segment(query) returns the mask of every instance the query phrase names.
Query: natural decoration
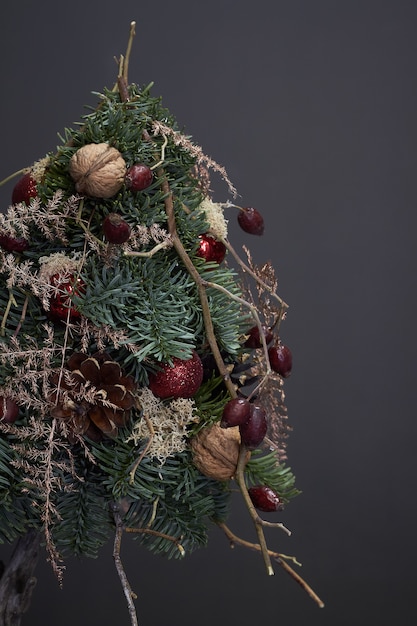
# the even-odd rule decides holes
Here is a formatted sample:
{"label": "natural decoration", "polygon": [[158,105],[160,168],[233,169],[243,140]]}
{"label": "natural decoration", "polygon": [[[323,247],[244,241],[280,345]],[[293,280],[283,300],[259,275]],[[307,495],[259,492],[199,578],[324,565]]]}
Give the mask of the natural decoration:
{"label": "natural decoration", "polygon": [[[16,554],[0,579],[0,609],[4,623],[9,623],[11,605],[16,620],[29,604],[33,568],[41,539],[58,579],[62,582],[66,554],[94,557],[113,532],[115,563],[127,602],[131,624],[138,625],[133,596],[119,555],[124,532],[133,533],[137,543],[156,553],[180,559],[208,541],[208,529],[215,524],[231,542],[261,552],[267,573],[273,575],[272,561],[279,564],[321,607],[323,603],[289,563],[295,560],[267,547],[264,526],[288,530],[281,522],[261,519],[258,510],[274,516],[299,493],[287,461],[286,441],[290,431],[285,403],[284,381],[292,372],[292,354],[280,337],[288,306],[277,293],[277,277],[270,261],[256,266],[246,245],[239,254],[228,239],[228,222],[234,214],[247,236],[263,234],[264,220],[259,210],[235,205],[236,191],[225,170],[179,130],[176,121],[151,92],[151,85],[140,87],[128,82],[128,65],[135,27],[132,22],[127,52],[120,59],[116,86],[99,94],[98,106],[85,115],[75,130],[65,130],[61,146],[31,166],[19,171],[11,203],[0,218],[0,542],[17,542]],[[239,490],[254,526],[255,542],[240,538],[227,524],[231,492]],[[10,583],[24,550],[30,555],[22,595]],[[232,199],[215,203],[211,191],[211,173],[220,174]],[[2,601],[15,593],[14,602]]]}

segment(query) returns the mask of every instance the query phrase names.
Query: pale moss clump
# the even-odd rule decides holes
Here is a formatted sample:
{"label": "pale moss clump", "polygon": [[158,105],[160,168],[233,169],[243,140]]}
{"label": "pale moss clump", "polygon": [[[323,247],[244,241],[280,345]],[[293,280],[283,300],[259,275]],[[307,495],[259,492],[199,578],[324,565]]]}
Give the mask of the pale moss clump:
{"label": "pale moss clump", "polygon": [[208,196],[201,203],[199,207],[205,214],[207,221],[210,226],[210,232],[219,239],[226,239],[228,234],[227,225],[227,221],[224,216],[223,204],[213,202]]}
{"label": "pale moss clump", "polygon": [[[195,411],[195,405],[192,399],[179,398],[168,401],[163,401],[155,396],[149,388],[140,389],[139,400],[144,416],[134,425],[131,435],[125,441],[133,441],[137,445],[145,440],[149,440],[149,446],[146,452],[147,456],[154,457],[162,464],[170,457],[185,450],[187,446],[187,427],[198,420]],[[153,432],[149,429],[151,424]]]}

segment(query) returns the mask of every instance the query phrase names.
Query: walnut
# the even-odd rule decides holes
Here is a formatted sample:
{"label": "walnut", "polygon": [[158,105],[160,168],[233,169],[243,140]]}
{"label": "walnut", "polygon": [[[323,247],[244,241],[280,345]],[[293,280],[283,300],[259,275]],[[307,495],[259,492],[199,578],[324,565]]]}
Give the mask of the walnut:
{"label": "walnut", "polygon": [[[238,460],[240,444],[240,436],[238,427],[234,427],[226,429],[221,428],[218,423],[204,429],[191,439],[191,446],[193,454],[193,461],[200,472],[209,477],[218,480],[229,480],[235,475]],[[251,454],[248,453],[248,460]]]}
{"label": "walnut", "polygon": [[120,152],[106,143],[99,143],[97,144],[87,144],[76,151],[70,160],[69,169],[70,174],[75,183],[76,192],[85,195],[100,198],[109,198],[115,195],[121,188],[124,182],[126,170],[126,164]]}

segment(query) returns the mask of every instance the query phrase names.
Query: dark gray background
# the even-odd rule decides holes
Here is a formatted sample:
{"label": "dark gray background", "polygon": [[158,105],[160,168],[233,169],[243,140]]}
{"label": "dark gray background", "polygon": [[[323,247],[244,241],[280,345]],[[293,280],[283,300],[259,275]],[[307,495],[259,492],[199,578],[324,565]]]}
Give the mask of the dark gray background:
{"label": "dark gray background", "polygon": [[[137,34],[130,66],[130,80],[142,84],[155,80],[155,91],[208,154],[226,166],[244,204],[257,206],[268,224],[263,239],[242,235],[232,218],[230,237],[238,245],[248,243],[259,262],[272,259],[280,279],[280,293],[291,305],[281,336],[293,350],[295,366],[287,387],[289,414],[294,429],[289,444],[290,462],[303,494],[288,507],[281,519],[294,531],[291,539],[276,531],[269,533],[271,547],[296,556],[304,563],[301,572],[327,603],[322,611],[277,567],[275,578],[266,577],[260,557],[240,547],[231,552],[222,534],[214,528],[209,546],[181,562],[168,562],[125,540],[123,554],[129,578],[140,599],[137,603],[141,626],[187,626],[272,624],[342,626],[415,625],[415,470],[416,424],[415,402],[416,176],[416,5],[414,1],[269,0],[201,3],[189,0],[149,2],[54,2],[48,1],[3,3],[0,26],[2,155],[0,179],[39,158],[58,144],[57,133],[80,118],[85,104],[96,102],[90,93],[112,85],[117,71],[113,58],[125,50],[130,21],[137,21]],[[69,561],[62,592],[45,563],[39,565],[37,590],[24,625],[107,626],[130,623],[113,564],[110,545],[98,561]],[[244,509],[237,502],[231,519],[239,534],[254,539]],[[3,208],[9,204],[11,186],[0,191]]]}

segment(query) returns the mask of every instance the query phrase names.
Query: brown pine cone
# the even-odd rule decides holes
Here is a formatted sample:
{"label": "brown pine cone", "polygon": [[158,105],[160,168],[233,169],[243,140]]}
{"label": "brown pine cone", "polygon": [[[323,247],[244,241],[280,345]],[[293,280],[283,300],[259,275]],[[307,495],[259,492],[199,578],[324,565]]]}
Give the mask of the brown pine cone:
{"label": "brown pine cone", "polygon": [[91,356],[81,353],[73,353],[67,362],[66,367],[61,376],[58,372],[53,376],[51,382],[57,387],[50,399],[55,405],[50,412],[52,417],[64,420],[72,433],[84,435],[96,441],[100,440],[105,436],[111,437],[117,435],[117,429],[126,425],[132,409],[136,403],[134,392],[136,387],[133,377],[124,375],[119,364],[111,359],[107,353],[98,353]]}

